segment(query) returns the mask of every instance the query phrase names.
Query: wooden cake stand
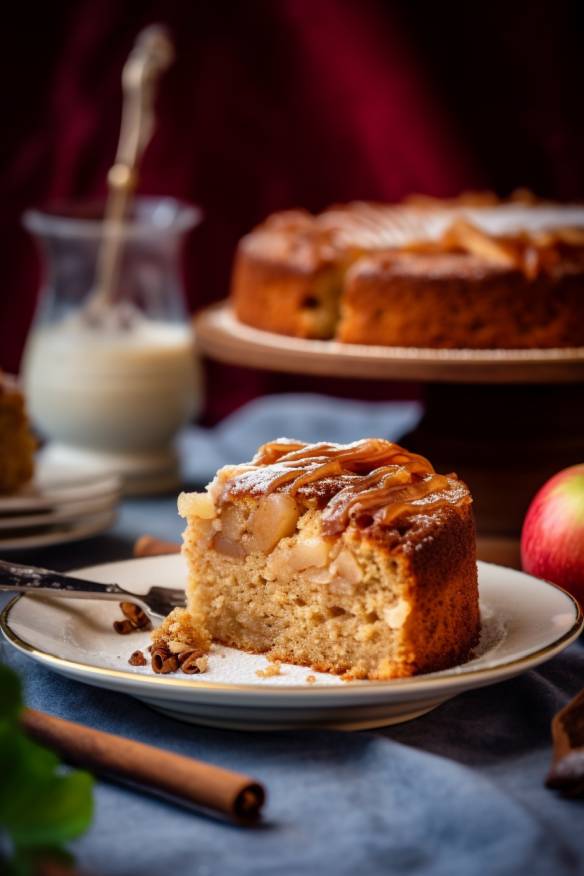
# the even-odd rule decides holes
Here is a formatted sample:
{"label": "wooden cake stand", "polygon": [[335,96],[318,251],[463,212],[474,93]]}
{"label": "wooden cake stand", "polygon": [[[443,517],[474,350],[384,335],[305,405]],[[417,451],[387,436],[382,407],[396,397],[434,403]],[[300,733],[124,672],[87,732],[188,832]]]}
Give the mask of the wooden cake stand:
{"label": "wooden cake stand", "polygon": [[545,480],[561,468],[584,461],[584,348],[539,350],[441,350],[371,346],[299,339],[258,330],[239,323],[226,302],[206,309],[195,320],[200,351],[220,361],[249,367],[309,375],[421,382],[424,386],[425,414],[415,430],[400,440],[406,447],[428,456],[438,471],[456,471],[469,485],[475,498],[479,556],[486,560],[518,566],[520,527],[530,499]]}

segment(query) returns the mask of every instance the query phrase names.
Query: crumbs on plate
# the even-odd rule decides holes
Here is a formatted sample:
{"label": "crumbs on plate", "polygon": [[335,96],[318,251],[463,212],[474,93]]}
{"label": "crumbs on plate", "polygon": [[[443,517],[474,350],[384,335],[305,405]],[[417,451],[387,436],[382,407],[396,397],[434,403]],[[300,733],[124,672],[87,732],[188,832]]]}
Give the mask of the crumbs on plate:
{"label": "crumbs on plate", "polygon": [[267,678],[275,676],[281,675],[281,665],[278,661],[267,665],[264,669],[256,670],[255,674],[260,678]]}

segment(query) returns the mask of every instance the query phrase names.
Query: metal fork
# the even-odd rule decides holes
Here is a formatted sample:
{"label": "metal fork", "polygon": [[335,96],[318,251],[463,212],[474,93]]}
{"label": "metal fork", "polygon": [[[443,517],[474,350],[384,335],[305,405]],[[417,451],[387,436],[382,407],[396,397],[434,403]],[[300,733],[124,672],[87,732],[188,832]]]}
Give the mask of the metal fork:
{"label": "metal fork", "polygon": [[173,608],[185,606],[185,594],[183,590],[153,586],[146,594],[137,594],[127,590],[114,583],[106,584],[86,580],[34,566],[18,564],[0,560],[0,591],[14,591],[28,594],[41,593],[57,597],[108,600],[113,601],[130,601],[139,605],[148,615],[160,618],[165,617]]}

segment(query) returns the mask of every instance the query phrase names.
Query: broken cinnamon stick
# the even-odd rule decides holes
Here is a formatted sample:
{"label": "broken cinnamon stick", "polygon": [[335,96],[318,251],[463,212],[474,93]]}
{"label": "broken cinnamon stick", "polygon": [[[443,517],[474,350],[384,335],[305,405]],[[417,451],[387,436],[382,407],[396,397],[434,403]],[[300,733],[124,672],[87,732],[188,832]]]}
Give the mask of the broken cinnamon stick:
{"label": "broken cinnamon stick", "polygon": [[134,545],[133,551],[134,557],[142,557],[163,555],[180,553],[181,548],[180,544],[173,542],[157,538],[149,534],[145,534],[138,538]]}
{"label": "broken cinnamon stick", "polygon": [[584,796],[584,689],[556,714],[552,722],[552,735],[554,747],[553,762],[546,780],[546,787],[558,790],[565,796],[574,797]]}
{"label": "broken cinnamon stick", "polygon": [[24,709],[21,720],[24,729],[29,736],[56,752],[69,763],[86,768],[93,772],[140,785],[146,790],[171,797],[177,801],[220,813],[246,825],[258,820],[266,794],[260,783],[244,775],[188,757],[180,755],[129,739],[97,730],[31,709]]}

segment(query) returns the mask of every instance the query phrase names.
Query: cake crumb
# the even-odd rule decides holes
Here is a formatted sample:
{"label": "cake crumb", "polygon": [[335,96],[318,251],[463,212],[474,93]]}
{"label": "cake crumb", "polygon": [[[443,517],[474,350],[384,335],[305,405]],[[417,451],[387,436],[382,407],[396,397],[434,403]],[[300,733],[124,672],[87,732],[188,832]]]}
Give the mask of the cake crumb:
{"label": "cake crumb", "polygon": [[275,676],[281,675],[281,665],[278,661],[267,665],[264,669],[256,670],[256,676],[263,678],[267,678]]}
{"label": "cake crumb", "polygon": [[195,661],[200,673],[207,671],[208,667],[208,658],[205,654]]}
{"label": "cake crumb", "polygon": [[315,684],[317,680],[315,676],[311,674],[307,676],[305,680],[307,684]]}
{"label": "cake crumb", "polygon": [[171,654],[179,655],[187,651],[192,651],[193,649],[192,643],[170,639],[166,642],[166,646]]}
{"label": "cake crumb", "polygon": [[196,649],[202,652],[208,651],[211,643],[209,633],[204,628],[196,628],[188,611],[183,608],[175,608],[164,620],[160,626],[154,630],[151,635],[153,646],[166,648],[173,654],[177,655],[186,651]]}
{"label": "cake crumb", "polygon": [[129,664],[133,666],[143,666],[147,665],[147,661],[142,651],[140,650],[135,650],[131,655],[128,661]]}

